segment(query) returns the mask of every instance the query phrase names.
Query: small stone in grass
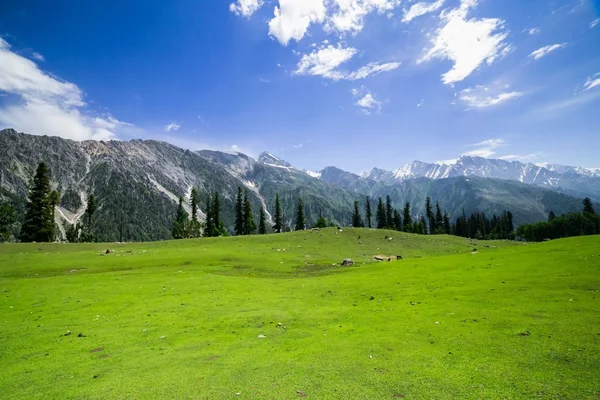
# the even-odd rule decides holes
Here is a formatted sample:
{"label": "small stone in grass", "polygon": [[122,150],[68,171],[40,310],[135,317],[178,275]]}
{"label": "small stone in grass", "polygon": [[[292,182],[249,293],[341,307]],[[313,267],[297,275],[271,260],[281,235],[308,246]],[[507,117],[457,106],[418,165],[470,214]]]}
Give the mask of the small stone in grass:
{"label": "small stone in grass", "polygon": [[260,339],[262,339],[266,338],[266,336],[262,334],[258,335],[259,340]]}
{"label": "small stone in grass", "polygon": [[437,325],[441,324],[440,323],[436,321],[435,324]]}
{"label": "small stone in grass", "polygon": [[161,336],[160,339],[165,339],[165,336]]}

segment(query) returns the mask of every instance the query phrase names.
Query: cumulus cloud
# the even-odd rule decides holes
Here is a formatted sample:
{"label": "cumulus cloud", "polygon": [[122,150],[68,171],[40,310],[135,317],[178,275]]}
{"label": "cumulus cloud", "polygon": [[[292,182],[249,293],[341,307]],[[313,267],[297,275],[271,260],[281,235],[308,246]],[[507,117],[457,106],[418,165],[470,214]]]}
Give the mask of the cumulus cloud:
{"label": "cumulus cloud", "polygon": [[507,86],[502,87],[490,88],[479,84],[478,86],[461,91],[458,98],[470,107],[479,108],[484,108],[499,105],[513,99],[521,97],[524,93],[513,91],[506,91]]}
{"label": "cumulus cloud", "polygon": [[311,24],[316,23],[324,23],[326,16],[326,8],[323,0],[279,0],[279,7],[276,6],[274,10],[274,18],[269,21],[269,34],[277,39],[281,44],[286,45],[293,39],[299,41],[303,38]]}
{"label": "cumulus cloud", "polygon": [[420,2],[415,4],[411,6],[409,10],[405,10],[404,15],[402,21],[406,23],[412,21],[413,19],[426,14],[432,12],[436,11],[442,7],[445,1],[446,0],[439,0],[432,3],[428,3]]}
{"label": "cumulus cloud", "polygon": [[176,131],[180,129],[181,125],[180,125],[176,123],[170,123],[164,127],[164,131],[167,132]]}
{"label": "cumulus cloud", "polygon": [[36,63],[13,52],[9,44],[0,37],[0,91],[9,94],[11,101],[0,109],[0,125],[13,128],[32,134],[57,136],[77,140],[84,140],[88,139],[105,140],[114,138],[118,130],[132,125],[120,121],[110,115],[94,116],[86,111],[83,93],[78,86],[50,75],[41,70]]}
{"label": "cumulus cloud", "polygon": [[448,59],[454,62],[453,68],[442,76],[444,84],[452,84],[463,80],[476,70],[485,61],[490,65],[500,57],[506,55],[511,47],[505,42],[508,34],[504,29],[504,21],[496,18],[488,18],[480,19],[474,18],[468,19],[469,11],[478,5],[478,0],[461,0],[460,6],[452,10],[443,12],[440,16],[443,26],[436,32],[431,41],[432,47],[419,62],[427,61],[435,58]]}
{"label": "cumulus cloud", "polygon": [[360,32],[364,27],[364,17],[373,12],[381,14],[391,11],[400,4],[400,0],[333,0],[331,15],[327,20],[326,29],[331,30],[335,30],[339,32]]}
{"label": "cumulus cloud", "polygon": [[556,50],[566,47],[568,45],[565,43],[560,44],[548,45],[534,51],[528,56],[536,60],[540,59],[545,56]]}
{"label": "cumulus cloud", "polygon": [[336,80],[360,80],[383,72],[387,72],[398,68],[401,64],[396,62],[386,63],[380,63],[372,62],[352,72],[340,70],[339,67],[353,58],[359,52],[355,48],[349,47],[343,47],[340,43],[337,46],[326,44],[308,54],[304,54],[301,58],[297,66],[296,74],[301,75],[306,75],[321,76],[328,79]]}
{"label": "cumulus cloud", "polygon": [[481,157],[488,158],[496,154],[496,149],[505,145],[507,143],[502,139],[499,138],[495,139],[489,139],[479,143],[470,145],[468,146],[476,148],[462,154],[464,156]]}
{"label": "cumulus cloud", "polygon": [[584,91],[590,90],[594,88],[600,87],[600,73],[598,73],[590,77],[588,77],[584,85]]}
{"label": "cumulus cloud", "polygon": [[248,18],[250,17],[264,5],[263,0],[237,0],[237,2],[230,4],[230,11],[238,15]]}
{"label": "cumulus cloud", "polygon": [[352,94],[357,100],[354,104],[359,107],[363,113],[369,115],[373,111],[379,111],[382,107],[382,103],[376,99],[374,95],[369,91],[363,87],[359,88],[352,89]]}

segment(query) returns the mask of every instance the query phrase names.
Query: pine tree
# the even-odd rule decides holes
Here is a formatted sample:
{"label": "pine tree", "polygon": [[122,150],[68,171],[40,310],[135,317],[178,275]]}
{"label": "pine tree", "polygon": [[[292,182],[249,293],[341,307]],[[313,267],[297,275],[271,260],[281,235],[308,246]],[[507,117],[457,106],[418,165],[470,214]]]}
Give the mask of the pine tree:
{"label": "pine tree", "polygon": [[444,229],[444,222],[442,213],[440,207],[439,202],[436,202],[435,226],[435,231],[432,233],[437,233],[435,234],[441,233]]}
{"label": "pine tree", "polygon": [[91,193],[88,197],[85,213],[86,217],[86,222],[83,226],[75,227],[75,232],[71,232],[71,236],[77,236],[79,241],[86,242],[93,242],[96,240],[94,236],[93,225],[93,216],[96,210],[95,196]]}
{"label": "pine tree", "polygon": [[402,229],[402,219],[400,213],[396,210],[394,210],[394,225],[396,230],[401,231]]}
{"label": "pine tree", "polygon": [[404,226],[404,232],[412,232],[413,229],[412,224],[412,218],[410,208],[410,204],[411,203],[407,202],[404,208],[404,214],[403,218]]}
{"label": "pine tree", "polygon": [[449,217],[447,213],[444,213],[443,219],[444,229],[445,234],[449,235],[450,233],[451,235],[451,229]]}
{"label": "pine tree", "polygon": [[376,214],[377,226],[378,229],[385,229],[387,226],[385,207],[383,201],[381,197],[379,197],[378,202]]}
{"label": "pine tree", "polygon": [[212,200],[210,195],[209,194],[206,203],[206,222],[204,232],[204,236],[207,237],[212,237],[214,234],[214,221],[212,209]]}
{"label": "pine tree", "polygon": [[548,216],[548,221],[551,221],[555,219],[556,217],[555,213],[552,211],[551,210]]}
{"label": "pine tree", "polygon": [[390,195],[386,196],[386,228],[391,229],[395,229],[394,218],[394,209],[393,209],[390,196],[388,196]]}
{"label": "pine tree", "polygon": [[304,207],[302,199],[299,199],[298,203],[296,219],[295,224],[295,231],[298,231],[305,230],[305,224]]}
{"label": "pine tree", "polygon": [[427,224],[425,216],[421,216],[421,218],[419,224],[420,225],[418,231],[419,234],[426,235],[427,233]]}
{"label": "pine tree", "polygon": [[238,186],[238,191],[235,208],[235,213],[236,217],[235,220],[235,235],[240,236],[244,234],[244,211],[243,192],[242,188]]}
{"label": "pine tree", "polygon": [[11,229],[13,225],[16,221],[16,214],[13,206],[9,202],[0,201],[0,241],[8,241],[11,236]]}
{"label": "pine tree", "polygon": [[187,223],[188,217],[183,205],[183,197],[180,196],[179,201],[177,212],[172,228],[172,235],[174,239],[182,239],[187,237]]}
{"label": "pine tree", "polygon": [[267,233],[266,222],[266,215],[265,211],[263,207],[260,208],[259,219],[259,229],[258,231],[260,235],[263,235]]}
{"label": "pine tree", "polygon": [[315,227],[318,228],[326,228],[328,225],[328,223],[326,219],[321,215],[320,216],[316,223]]}
{"label": "pine tree", "polygon": [[275,201],[275,223],[273,227],[273,228],[276,233],[280,233],[283,232],[283,228],[282,213],[279,196],[280,195],[276,194]]}
{"label": "pine tree", "polygon": [[199,194],[196,188],[192,188],[190,196],[190,200],[192,211],[192,221],[197,221],[197,213],[199,205]]}
{"label": "pine tree", "polygon": [[366,211],[366,218],[367,226],[368,228],[372,228],[372,211],[369,197],[367,195],[366,202],[366,207],[365,205]]}
{"label": "pine tree", "polygon": [[352,226],[356,228],[359,228],[363,226],[362,220],[359,209],[359,202],[355,200],[354,205],[354,209],[352,219]]}
{"label": "pine tree", "polygon": [[44,162],[39,164],[34,177],[33,186],[29,194],[29,200],[26,207],[26,213],[24,222],[21,232],[21,240],[24,242],[49,242],[53,240],[54,232],[54,222],[52,218],[52,207],[50,199],[50,178],[49,180],[50,171]]}
{"label": "pine tree", "polygon": [[96,206],[94,194],[90,194],[88,198],[87,204],[86,208],[85,213],[87,217],[87,222],[88,226],[92,227],[92,222],[93,216],[96,210]]}
{"label": "pine tree", "polygon": [[213,236],[217,237],[221,235],[221,229],[220,231],[221,223],[220,217],[221,207],[220,202],[219,195],[216,191],[214,195],[213,205],[211,211],[212,211],[213,223],[214,229]]}
{"label": "pine tree", "polygon": [[434,233],[436,228],[435,223],[435,216],[432,210],[431,200],[429,196],[426,199],[426,216],[429,222],[429,234],[433,234]]}
{"label": "pine tree", "polygon": [[584,213],[595,214],[595,211],[592,204],[591,199],[586,197],[583,201],[584,209],[583,211]]}
{"label": "pine tree", "polygon": [[244,219],[243,234],[246,235],[253,235],[256,231],[256,226],[253,217],[252,208],[251,203],[248,196],[248,192],[245,192],[244,197],[244,206],[243,221]]}

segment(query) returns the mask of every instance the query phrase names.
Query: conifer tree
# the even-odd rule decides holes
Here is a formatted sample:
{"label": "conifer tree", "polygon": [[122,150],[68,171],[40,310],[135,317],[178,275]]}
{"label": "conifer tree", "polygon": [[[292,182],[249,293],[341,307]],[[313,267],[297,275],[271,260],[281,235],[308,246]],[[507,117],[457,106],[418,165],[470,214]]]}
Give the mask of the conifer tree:
{"label": "conifer tree", "polygon": [[258,231],[260,235],[263,235],[267,233],[266,222],[266,215],[265,211],[263,207],[260,208],[259,219],[259,229]]}
{"label": "conifer tree", "polygon": [[425,216],[421,216],[420,223],[419,232],[417,233],[425,235],[427,234],[427,224]]}
{"label": "conifer tree", "polygon": [[206,203],[206,222],[204,232],[204,236],[207,237],[212,237],[214,234],[214,219],[212,209],[212,200],[210,195],[209,193]]}
{"label": "conifer tree", "polygon": [[88,197],[85,213],[86,219],[86,223],[82,226],[78,224],[73,229],[75,230],[70,232],[70,236],[77,236],[77,240],[84,242],[93,242],[96,240],[94,236],[93,223],[93,216],[97,208],[94,195],[90,194]]}
{"label": "conifer tree", "polygon": [[396,230],[401,231],[402,229],[402,219],[400,214],[398,210],[394,210],[394,225]]}
{"label": "conifer tree", "polygon": [[295,224],[295,230],[298,231],[305,230],[305,224],[304,207],[302,199],[299,199],[298,203],[296,219]]}
{"label": "conifer tree", "polygon": [[253,217],[252,208],[251,203],[248,196],[247,190],[244,195],[244,210],[243,217],[244,221],[243,232],[244,235],[253,235],[256,231],[256,226]]}
{"label": "conifer tree", "polygon": [[244,235],[244,208],[243,191],[241,187],[238,187],[238,191],[235,208],[235,227],[234,231],[236,236]]}
{"label": "conifer tree", "polygon": [[94,194],[90,194],[88,198],[87,204],[86,208],[85,213],[87,217],[87,223],[91,228],[92,224],[93,216],[96,210],[96,206]]}
{"label": "conifer tree", "polygon": [[359,209],[359,202],[355,200],[354,205],[354,209],[352,219],[352,226],[356,228],[359,228],[363,226],[362,220]]}
{"label": "conifer tree", "polygon": [[592,204],[591,199],[586,197],[583,201],[584,209],[583,211],[584,213],[595,214],[595,211]]}
{"label": "conifer tree", "polygon": [[376,213],[377,227],[379,229],[385,229],[387,226],[385,207],[383,201],[381,197],[379,197],[378,202]]}
{"label": "conifer tree", "polygon": [[391,229],[395,229],[394,222],[394,209],[393,209],[390,196],[388,196],[390,195],[386,196],[386,228]]}
{"label": "conifer tree", "polygon": [[367,195],[366,200],[366,207],[365,205],[366,211],[365,209],[366,215],[367,228],[372,228],[372,211],[369,197]]}
{"label": "conifer tree", "polygon": [[52,207],[50,197],[50,172],[46,164],[42,162],[37,168],[32,187],[29,194],[24,223],[21,232],[21,240],[24,242],[49,242],[53,240],[54,234],[54,222],[52,218]]}
{"label": "conifer tree", "polygon": [[177,212],[172,228],[172,235],[174,239],[182,239],[187,237],[186,228],[187,230],[187,221],[188,217],[183,205],[183,197],[180,196],[179,201]]}
{"label": "conifer tree", "polygon": [[317,228],[326,228],[328,225],[328,223],[326,219],[321,214],[319,218],[315,226]]}
{"label": "conifer tree", "polygon": [[555,219],[556,217],[555,213],[552,211],[551,210],[548,216],[548,221],[551,221]]}
{"label": "conifer tree", "polygon": [[199,222],[198,218],[199,198],[199,194],[196,188],[192,188],[190,196],[190,200],[192,211],[192,216],[189,224],[188,231],[188,237],[193,238],[197,238],[202,236],[200,220]]}
{"label": "conifer tree", "polygon": [[0,201],[0,241],[7,241],[10,239],[12,226],[16,221],[16,214],[13,206],[9,203],[4,201]]}
{"label": "conifer tree", "polygon": [[429,234],[433,234],[435,232],[436,228],[435,220],[435,216],[432,209],[431,201],[430,197],[426,197],[426,216],[429,222]]}
{"label": "conifer tree", "polygon": [[412,219],[410,208],[410,204],[411,203],[407,202],[404,208],[404,214],[403,218],[404,226],[404,232],[413,232]]}
{"label": "conifer tree", "polygon": [[434,233],[438,234],[442,232],[444,228],[444,224],[443,217],[440,207],[439,202],[436,202],[435,227],[436,225]]}
{"label": "conifer tree", "polygon": [[282,213],[280,201],[279,196],[279,194],[276,194],[275,201],[275,221],[273,228],[276,233],[280,233],[283,232],[283,226]]}
{"label": "conifer tree", "polygon": [[219,196],[219,195],[216,191],[214,195],[213,205],[211,210],[212,212],[214,232],[213,231],[213,236],[217,237],[221,235],[221,230],[220,232],[221,224],[220,216],[221,208]]}
{"label": "conifer tree", "polygon": [[451,234],[451,229],[449,217],[447,213],[448,212],[446,212],[443,217],[444,231],[447,235]]}

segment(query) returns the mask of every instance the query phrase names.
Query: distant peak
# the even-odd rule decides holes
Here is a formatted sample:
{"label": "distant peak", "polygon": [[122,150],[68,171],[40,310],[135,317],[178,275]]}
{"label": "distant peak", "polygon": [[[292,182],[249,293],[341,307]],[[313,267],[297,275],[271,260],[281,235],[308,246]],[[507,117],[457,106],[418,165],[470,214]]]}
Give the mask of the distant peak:
{"label": "distant peak", "polygon": [[269,152],[262,152],[258,158],[258,161],[264,164],[277,167],[288,168],[293,168],[293,166],[287,162],[283,160]]}

